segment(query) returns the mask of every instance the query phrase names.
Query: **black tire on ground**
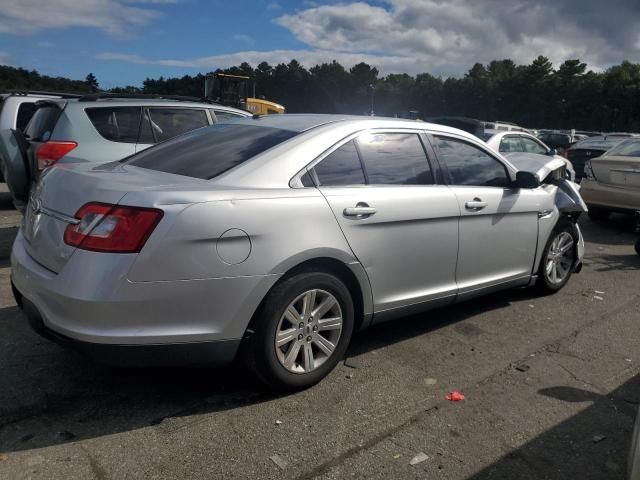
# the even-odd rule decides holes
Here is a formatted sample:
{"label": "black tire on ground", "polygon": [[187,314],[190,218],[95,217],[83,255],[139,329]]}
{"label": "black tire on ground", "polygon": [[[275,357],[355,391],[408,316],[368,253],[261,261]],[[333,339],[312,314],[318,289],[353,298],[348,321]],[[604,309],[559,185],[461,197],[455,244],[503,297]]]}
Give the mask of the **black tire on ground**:
{"label": "black tire on ground", "polygon": [[[275,286],[264,301],[252,326],[253,332],[243,347],[243,357],[248,368],[273,391],[291,391],[305,389],[317,383],[332,371],[345,354],[353,332],[354,324],[354,306],[349,290],[339,278],[329,273],[313,271],[296,273]],[[298,297],[308,290],[319,289],[331,293],[339,303],[343,319],[342,330],[337,344],[332,354],[316,369],[306,373],[293,373],[286,369],[278,360],[275,344],[275,338],[280,321],[287,307]]]}
{"label": "black tire on ground", "polygon": [[604,221],[608,219],[612,211],[598,207],[594,207],[588,206],[588,212],[589,218],[594,221]]}
{"label": "black tire on ground", "polygon": [[635,250],[638,255],[640,255],[640,239],[638,239],[635,244]]}
{"label": "black tire on ground", "polygon": [[[541,294],[551,294],[556,292],[564,287],[571,277],[575,266],[577,238],[573,227],[568,221],[561,219],[552,232],[543,251],[538,271],[538,277],[536,287]],[[548,256],[554,240],[563,233],[570,234],[573,240],[573,245],[570,250],[572,253],[572,264],[565,278],[560,283],[553,282],[547,273]]]}

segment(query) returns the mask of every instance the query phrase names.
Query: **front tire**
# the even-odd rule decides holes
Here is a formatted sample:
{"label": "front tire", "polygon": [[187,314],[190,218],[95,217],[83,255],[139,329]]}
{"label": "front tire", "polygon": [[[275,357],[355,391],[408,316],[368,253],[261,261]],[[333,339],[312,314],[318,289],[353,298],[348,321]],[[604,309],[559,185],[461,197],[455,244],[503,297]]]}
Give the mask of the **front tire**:
{"label": "front tire", "polygon": [[302,389],[312,386],[327,376],[344,356],[352,335],[354,323],[354,306],[349,290],[342,281],[333,275],[323,272],[304,272],[292,276],[278,284],[268,295],[257,316],[254,331],[249,341],[246,360],[249,367],[265,383],[272,389],[289,391]]}
{"label": "front tire", "polygon": [[568,222],[562,220],[555,228],[550,236],[543,252],[538,273],[538,280],[536,286],[543,294],[555,293],[565,286],[572,274],[575,266],[576,256],[576,245],[578,240],[575,236],[574,230]]}

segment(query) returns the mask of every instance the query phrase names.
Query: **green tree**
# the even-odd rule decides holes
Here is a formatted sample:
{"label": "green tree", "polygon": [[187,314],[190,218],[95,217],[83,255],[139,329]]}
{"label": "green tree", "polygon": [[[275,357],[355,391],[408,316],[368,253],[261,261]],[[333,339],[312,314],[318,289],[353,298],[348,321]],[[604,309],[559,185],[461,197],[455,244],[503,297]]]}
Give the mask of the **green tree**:
{"label": "green tree", "polygon": [[88,88],[90,92],[94,93],[98,91],[99,89],[99,84],[97,80],[97,79],[93,73],[89,73],[86,77],[85,79],[85,83]]}

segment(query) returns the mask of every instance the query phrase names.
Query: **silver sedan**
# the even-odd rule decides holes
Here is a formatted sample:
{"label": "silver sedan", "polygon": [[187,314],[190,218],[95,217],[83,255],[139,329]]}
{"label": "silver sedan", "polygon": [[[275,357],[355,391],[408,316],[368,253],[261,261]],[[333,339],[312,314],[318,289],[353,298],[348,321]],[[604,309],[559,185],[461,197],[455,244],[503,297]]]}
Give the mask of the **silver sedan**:
{"label": "silver sedan", "polygon": [[60,165],[46,170],[34,190],[12,252],[12,279],[16,298],[37,332],[113,364],[186,364],[230,361],[240,354],[257,375],[274,388],[295,389],[310,386],[328,374],[345,353],[353,333],[371,325],[505,288],[535,286],[543,292],[557,292],[581,266],[584,244],[576,220],[585,207],[574,185],[564,179],[564,162],[551,159],[517,167],[474,136],[452,128],[427,123],[378,118],[313,115],[282,115],[234,121],[190,132],[118,162],[101,165]]}

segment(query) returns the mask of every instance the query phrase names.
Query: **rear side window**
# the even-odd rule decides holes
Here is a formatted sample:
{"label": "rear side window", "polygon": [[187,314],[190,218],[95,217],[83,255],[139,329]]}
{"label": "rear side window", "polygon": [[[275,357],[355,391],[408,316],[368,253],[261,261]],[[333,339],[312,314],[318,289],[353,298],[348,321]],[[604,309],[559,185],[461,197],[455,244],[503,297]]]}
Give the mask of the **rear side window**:
{"label": "rear side window", "polygon": [[223,122],[236,119],[242,118],[246,118],[246,117],[238,114],[232,113],[226,111],[216,110],[211,110],[212,113],[217,122]]}
{"label": "rear side window", "polygon": [[368,181],[367,183],[373,185],[390,184],[415,185],[434,184],[434,179],[426,155],[418,134],[412,133],[378,133],[361,135],[357,140]]}
{"label": "rear side window", "polygon": [[445,164],[453,185],[474,186],[508,187],[510,183],[506,168],[497,160],[481,149],[461,140],[446,137],[434,136],[438,151],[438,159]]}
{"label": "rear side window", "polygon": [[37,109],[35,102],[24,102],[19,105],[17,113],[16,128],[24,131],[24,129],[36,111]]}
{"label": "rear side window", "polygon": [[102,137],[110,141],[126,143],[136,143],[138,140],[140,125],[141,107],[103,107],[87,108],[85,111],[91,122]]}
{"label": "rear side window", "polygon": [[365,185],[365,179],[361,164],[354,141],[352,140],[343,145],[326,157],[318,164],[314,168],[317,177],[321,186]]}
{"label": "rear side window", "polygon": [[298,132],[274,128],[229,123],[216,125],[207,128],[195,130],[147,149],[126,159],[127,163],[139,167],[196,178],[211,179],[265,151],[295,136]]}
{"label": "rear side window", "polygon": [[30,122],[26,126],[24,133],[31,140],[39,141],[44,140],[48,140],[51,135],[59,117],[61,110],[57,105],[51,104],[39,105]]}
{"label": "rear side window", "polygon": [[156,142],[164,141],[189,131],[209,125],[209,121],[205,109],[170,108],[147,108],[148,116],[145,114],[145,121],[150,120],[150,128]]}

